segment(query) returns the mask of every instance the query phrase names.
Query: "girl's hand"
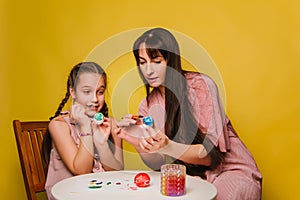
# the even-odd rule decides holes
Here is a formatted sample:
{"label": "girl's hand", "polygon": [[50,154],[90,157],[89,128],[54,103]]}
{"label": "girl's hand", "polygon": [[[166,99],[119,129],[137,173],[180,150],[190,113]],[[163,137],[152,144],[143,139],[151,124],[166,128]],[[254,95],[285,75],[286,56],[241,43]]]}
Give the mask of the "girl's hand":
{"label": "girl's hand", "polygon": [[80,104],[75,102],[74,105],[71,106],[70,111],[70,118],[75,120],[79,125],[80,127],[89,126],[90,126],[91,120],[85,113],[85,108],[84,106]]}
{"label": "girl's hand", "polygon": [[93,137],[95,145],[99,144],[102,145],[106,143],[108,139],[111,132],[112,122],[110,118],[104,117],[104,119],[103,123],[99,125],[94,122],[93,121],[91,125],[92,127],[93,133]]}

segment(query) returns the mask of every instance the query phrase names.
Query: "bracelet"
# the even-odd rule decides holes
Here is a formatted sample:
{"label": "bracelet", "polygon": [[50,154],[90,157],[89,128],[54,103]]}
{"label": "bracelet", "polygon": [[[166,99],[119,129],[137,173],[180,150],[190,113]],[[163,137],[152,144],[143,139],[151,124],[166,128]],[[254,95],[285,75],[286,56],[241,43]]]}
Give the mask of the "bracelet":
{"label": "bracelet", "polygon": [[80,136],[93,136],[93,133],[80,133]]}

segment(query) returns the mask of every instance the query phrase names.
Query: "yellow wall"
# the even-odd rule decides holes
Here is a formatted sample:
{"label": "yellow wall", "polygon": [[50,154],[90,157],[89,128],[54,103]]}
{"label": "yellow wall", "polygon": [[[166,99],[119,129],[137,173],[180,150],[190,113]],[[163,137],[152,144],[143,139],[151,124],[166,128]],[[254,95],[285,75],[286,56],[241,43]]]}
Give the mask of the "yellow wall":
{"label": "yellow wall", "polygon": [[[94,48],[109,38],[122,32],[143,27],[162,26],[182,33],[192,38],[206,49],[218,67],[225,87],[227,112],[242,139],[254,156],[263,175],[263,199],[299,199],[300,195],[298,187],[300,175],[299,161],[300,129],[299,121],[300,111],[299,101],[300,47],[300,2],[295,0],[282,0],[208,1],[196,0],[184,1],[162,0],[142,1],[138,0],[118,1],[114,0],[104,1],[53,0],[48,2],[35,0],[19,1],[0,0],[0,54],[1,58],[0,77],[1,104],[0,125],[1,130],[0,139],[1,164],[0,169],[0,199],[25,199],[25,193],[12,126],[12,119],[29,120],[45,120],[53,114],[64,93],[67,74],[72,66],[88,57]],[[120,57],[112,65],[120,65],[120,68],[108,68],[111,83],[116,83],[122,71],[134,66],[134,59]],[[130,106],[129,111],[135,112],[137,103],[141,96],[133,94],[134,98],[129,101]],[[127,152],[126,156],[128,169],[134,168],[133,164],[127,160],[137,157]],[[138,168],[144,168],[141,162],[137,161]],[[115,113],[118,117],[126,111],[120,112]],[[123,102],[117,100],[116,105]],[[139,89],[138,94],[143,92]]]}

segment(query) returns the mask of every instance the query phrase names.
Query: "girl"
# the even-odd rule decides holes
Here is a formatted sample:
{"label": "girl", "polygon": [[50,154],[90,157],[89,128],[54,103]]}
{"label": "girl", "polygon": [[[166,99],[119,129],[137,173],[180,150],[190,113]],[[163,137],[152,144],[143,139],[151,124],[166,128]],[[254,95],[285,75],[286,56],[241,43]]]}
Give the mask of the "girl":
{"label": "girl", "polygon": [[[58,108],[54,116],[50,118],[49,126],[43,144],[43,152],[45,160],[48,165],[48,170],[45,188],[49,199],[54,199],[50,192],[53,185],[63,179],[76,175],[88,173],[123,169],[122,140],[114,134],[119,130],[114,128],[114,123],[108,116],[108,109],[105,100],[105,92],[107,84],[107,79],[106,74],[100,66],[92,62],[82,62],[73,67],[68,78],[67,85],[67,93]],[[105,116],[103,123],[99,125],[92,120],[94,115],[100,111]],[[61,114],[61,111],[71,95],[74,103],[71,107],[69,112]]]}
{"label": "girl", "polygon": [[[118,136],[132,143],[140,154],[145,163],[154,170],[159,170],[161,166],[167,162],[172,162],[185,165],[188,175],[199,176],[215,185],[218,192],[216,199],[220,200],[249,199],[261,199],[261,175],[253,158],[238,136],[225,113],[215,83],[207,76],[201,73],[186,71],[182,70],[179,47],[175,37],[167,30],[160,28],[154,28],[141,35],[134,43],[133,51],[140,75],[145,84],[147,96],[140,104],[138,114],[144,116],[150,115],[154,120],[154,128],[146,127],[143,134],[148,133],[149,137],[132,138],[131,135],[137,135],[133,128],[122,129]],[[134,121],[128,118],[119,123],[123,126]]]}

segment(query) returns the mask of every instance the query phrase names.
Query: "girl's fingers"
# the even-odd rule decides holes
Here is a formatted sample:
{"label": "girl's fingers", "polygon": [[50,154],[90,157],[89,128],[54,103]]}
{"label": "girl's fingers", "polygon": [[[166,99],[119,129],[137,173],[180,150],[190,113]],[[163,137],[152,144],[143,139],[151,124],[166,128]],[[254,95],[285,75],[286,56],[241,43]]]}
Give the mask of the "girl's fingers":
{"label": "girl's fingers", "polygon": [[93,121],[91,121],[91,127],[94,131],[97,127],[97,124]]}
{"label": "girl's fingers", "polygon": [[[110,127],[110,122],[104,121],[98,126],[101,126]],[[94,121],[93,123],[95,123]]]}

